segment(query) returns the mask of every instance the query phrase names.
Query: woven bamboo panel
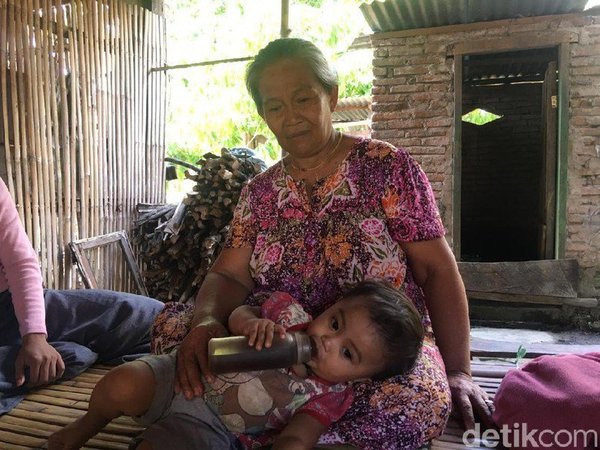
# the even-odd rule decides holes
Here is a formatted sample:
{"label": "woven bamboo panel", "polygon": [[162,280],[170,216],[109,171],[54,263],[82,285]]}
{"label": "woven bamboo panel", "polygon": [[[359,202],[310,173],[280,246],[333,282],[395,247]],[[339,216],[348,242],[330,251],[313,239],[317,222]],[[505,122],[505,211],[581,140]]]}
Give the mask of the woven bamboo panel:
{"label": "woven bamboo panel", "polygon": [[[0,173],[10,190],[27,233],[40,259],[45,283],[48,288],[70,288],[76,285],[76,274],[66,245],[72,241],[130,228],[137,203],[155,203],[164,201],[164,131],[166,104],[166,75],[162,72],[151,72],[150,68],[163,66],[166,59],[164,18],[126,0],[0,0]],[[92,255],[92,265],[99,277],[105,272],[103,288],[128,291],[132,284],[126,274],[124,261],[116,258],[116,249],[108,248]]]}

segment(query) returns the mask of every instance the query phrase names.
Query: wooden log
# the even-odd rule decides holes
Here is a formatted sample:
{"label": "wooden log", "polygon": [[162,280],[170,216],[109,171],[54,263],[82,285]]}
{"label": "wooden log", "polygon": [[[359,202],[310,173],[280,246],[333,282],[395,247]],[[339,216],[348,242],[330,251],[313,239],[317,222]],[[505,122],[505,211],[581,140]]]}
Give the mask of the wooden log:
{"label": "wooden log", "polygon": [[[579,354],[593,352],[600,352],[600,345],[567,344],[553,343],[528,343],[525,345],[528,359],[544,355],[551,355],[567,353]],[[510,342],[491,340],[480,338],[471,338],[471,352],[472,356],[505,357],[515,357],[520,344],[516,342]]]}
{"label": "wooden log", "polygon": [[469,298],[488,300],[509,301],[539,303],[562,305],[566,299],[572,299],[577,298],[578,268],[576,260],[544,260],[539,261],[484,263],[459,262],[459,268]]}

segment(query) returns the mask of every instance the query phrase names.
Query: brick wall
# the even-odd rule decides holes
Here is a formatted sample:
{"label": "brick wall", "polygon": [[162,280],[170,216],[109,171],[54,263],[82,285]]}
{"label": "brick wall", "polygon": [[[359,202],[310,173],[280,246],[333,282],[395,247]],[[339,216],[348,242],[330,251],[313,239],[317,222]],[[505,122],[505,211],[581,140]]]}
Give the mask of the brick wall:
{"label": "brick wall", "polygon": [[[550,39],[555,38],[557,31],[574,33],[578,41],[569,44],[570,62],[568,75],[570,87],[568,175],[566,257],[578,259],[582,270],[581,295],[600,296],[600,17],[587,17],[576,15],[528,18],[485,23],[485,26],[463,27],[443,27],[440,32],[424,33],[418,29],[411,32],[381,34],[372,36],[374,48],[373,70],[374,74],[373,99],[372,136],[409,149],[430,177],[446,228],[452,230],[452,160],[453,156],[454,64],[451,49],[453,44],[531,35]],[[452,242],[451,232],[447,238]]]}

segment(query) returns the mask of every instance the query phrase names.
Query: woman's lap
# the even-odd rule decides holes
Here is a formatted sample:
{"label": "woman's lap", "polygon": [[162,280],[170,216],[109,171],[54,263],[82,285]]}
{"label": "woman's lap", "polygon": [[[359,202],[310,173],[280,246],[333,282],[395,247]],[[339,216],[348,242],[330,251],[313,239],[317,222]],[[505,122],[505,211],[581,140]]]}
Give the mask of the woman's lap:
{"label": "woman's lap", "polygon": [[[450,394],[441,357],[437,348],[433,343],[426,343],[421,356],[411,374],[382,382],[362,383],[356,386],[356,398],[351,408],[342,419],[332,426],[328,432],[322,436],[321,443],[351,443],[362,448],[392,449],[401,448],[408,449],[418,447],[442,433],[451,409]],[[152,352],[161,353],[168,352],[180,342],[187,333],[193,310],[193,305],[167,304],[164,311],[157,316],[152,332]]]}
{"label": "woman's lap", "polygon": [[326,443],[349,442],[361,448],[411,449],[420,447],[426,442],[440,435],[443,431],[451,410],[450,394],[441,357],[437,348],[432,344],[426,344],[423,351],[412,372],[406,376],[398,377],[378,383],[356,385],[356,398],[350,410],[323,435],[320,442]]}

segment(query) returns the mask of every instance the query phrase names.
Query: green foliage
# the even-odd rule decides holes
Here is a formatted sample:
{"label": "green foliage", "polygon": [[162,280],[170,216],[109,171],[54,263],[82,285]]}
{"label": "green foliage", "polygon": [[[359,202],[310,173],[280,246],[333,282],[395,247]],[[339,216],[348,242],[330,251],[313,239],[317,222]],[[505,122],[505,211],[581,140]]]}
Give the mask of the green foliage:
{"label": "green foliage", "polygon": [[521,345],[520,344],[517,350],[516,357],[514,362],[516,366],[516,367],[520,367],[522,361],[526,355],[527,353],[526,348]]}
{"label": "green foliage", "polygon": [[462,116],[462,120],[476,125],[484,125],[491,122],[501,118],[502,116],[497,115],[482,109],[478,108]]}
{"label": "green foliage", "polygon": [[368,75],[360,77],[358,70],[354,73],[347,74],[349,73],[340,74],[339,79],[340,88],[339,93],[339,98],[345,98],[349,97],[370,95],[372,87],[372,80],[370,67],[369,65]]}
{"label": "green foliage", "polygon": [[[168,71],[167,155],[194,163],[206,152],[219,152],[222,147],[248,146],[252,140],[260,142],[257,151],[270,164],[280,158],[280,149],[274,137],[257,113],[244,84],[245,63],[239,62]],[[249,1],[245,0],[213,0],[209,2],[193,0],[165,0],[167,27],[168,63],[172,65],[211,60],[251,56],[270,41],[278,37],[280,26],[280,0]],[[349,56],[345,51],[360,33],[370,32],[358,7],[360,0],[294,0],[290,6],[290,20],[291,36],[297,36],[314,41],[334,63],[340,75],[340,97],[370,94],[372,82],[371,55],[354,52]]]}
{"label": "green foliage", "polygon": [[323,5],[324,1],[325,0],[297,0],[298,3],[307,5],[312,7],[319,8]]}

